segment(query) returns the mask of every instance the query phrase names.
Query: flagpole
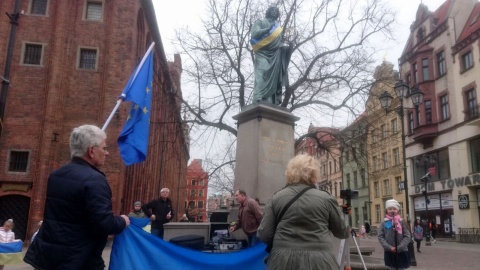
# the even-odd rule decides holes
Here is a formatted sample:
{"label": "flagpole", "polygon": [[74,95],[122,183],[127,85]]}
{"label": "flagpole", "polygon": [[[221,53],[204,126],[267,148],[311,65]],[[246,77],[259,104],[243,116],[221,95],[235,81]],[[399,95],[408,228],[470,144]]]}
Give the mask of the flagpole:
{"label": "flagpole", "polygon": [[[122,101],[123,101],[122,98],[124,98],[122,93],[122,97],[118,99],[116,104],[114,108],[107,119],[103,127],[102,128],[103,131],[105,131],[111,120],[118,109]],[[155,43],[153,41],[150,46],[139,64],[134,75],[132,82],[133,84],[133,82],[137,76],[139,71],[143,65],[146,60],[146,59],[154,47]]]}

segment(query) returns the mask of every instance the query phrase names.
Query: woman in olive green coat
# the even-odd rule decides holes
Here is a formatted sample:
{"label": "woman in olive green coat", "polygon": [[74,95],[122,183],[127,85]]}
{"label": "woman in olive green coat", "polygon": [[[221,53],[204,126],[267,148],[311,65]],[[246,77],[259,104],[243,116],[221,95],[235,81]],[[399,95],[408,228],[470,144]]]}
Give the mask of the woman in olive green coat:
{"label": "woman in olive green coat", "polygon": [[319,177],[319,162],[312,157],[307,155],[298,155],[289,162],[286,172],[287,186],[273,195],[272,200],[266,204],[263,218],[257,232],[257,237],[267,244],[274,244],[267,262],[266,269],[284,270],[299,269],[305,270],[314,269],[339,269],[332,249],[331,232],[336,238],[344,239],[349,237],[349,229],[346,225],[340,208],[335,198],[327,193],[314,188],[307,191],[296,200],[288,209],[275,229],[275,223],[276,217],[293,197],[308,186],[314,187]]}

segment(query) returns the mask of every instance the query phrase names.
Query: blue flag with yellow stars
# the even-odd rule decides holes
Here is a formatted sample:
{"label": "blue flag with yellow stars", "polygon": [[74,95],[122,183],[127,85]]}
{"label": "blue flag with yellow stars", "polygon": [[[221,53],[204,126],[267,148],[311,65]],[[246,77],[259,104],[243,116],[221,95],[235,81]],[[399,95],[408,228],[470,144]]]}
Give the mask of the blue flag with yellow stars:
{"label": "blue flag with yellow stars", "polygon": [[152,46],[131,77],[122,93],[121,98],[125,101],[132,101],[131,108],[124,126],[118,139],[118,144],[121,156],[124,162],[127,166],[144,161],[146,158],[148,146],[150,117],[152,93],[153,67],[153,53]]}

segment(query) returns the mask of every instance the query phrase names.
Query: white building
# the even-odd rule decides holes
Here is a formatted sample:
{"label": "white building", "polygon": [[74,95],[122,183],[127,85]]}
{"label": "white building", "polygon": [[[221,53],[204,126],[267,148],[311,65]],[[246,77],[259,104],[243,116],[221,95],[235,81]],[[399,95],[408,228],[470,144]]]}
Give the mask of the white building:
{"label": "white building", "polygon": [[[479,93],[480,75],[480,3],[475,0],[448,0],[434,12],[430,12],[425,5],[420,4],[417,12],[416,19],[410,27],[411,33],[399,62],[401,78],[411,87],[417,86],[425,95],[423,103],[416,109],[408,110],[405,116],[406,144],[406,152],[409,184],[410,212],[416,219],[434,219],[438,223],[438,236],[452,236],[459,233],[461,228],[480,228],[479,208],[480,190],[480,116],[477,97]],[[427,173],[433,174],[427,185],[427,195],[430,202],[427,206],[425,197],[422,193],[423,183],[420,179]]]}

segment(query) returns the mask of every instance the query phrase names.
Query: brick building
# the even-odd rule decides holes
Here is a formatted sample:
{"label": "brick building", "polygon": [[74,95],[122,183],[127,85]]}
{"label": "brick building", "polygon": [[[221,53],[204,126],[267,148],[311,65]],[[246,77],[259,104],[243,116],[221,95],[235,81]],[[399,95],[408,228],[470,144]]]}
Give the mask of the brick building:
{"label": "brick building", "polygon": [[185,211],[190,221],[203,222],[207,221],[207,204],[208,182],[208,175],[202,167],[202,159],[194,159],[187,168],[186,182],[185,191]]}
{"label": "brick building", "polygon": [[126,167],[121,160],[116,141],[130,108],[130,104],[122,104],[106,130],[110,154],[105,165],[101,170],[105,172],[113,192],[113,205],[115,214],[128,213],[133,201],[140,200],[144,202],[159,197],[161,187],[168,187],[177,212],[184,206],[178,183],[184,181],[188,156],[188,136],[182,123],[179,100],[175,97],[181,94],[180,83],[181,65],[179,55],[172,64],[166,60],[151,0],[130,1],[78,0],[1,0],[0,11],[9,13],[11,20],[5,15],[0,21],[0,72],[2,83],[2,92],[0,104],[1,131],[0,136],[0,176],[0,222],[7,218],[15,219],[17,238],[29,239],[43,216],[47,178],[50,172],[70,160],[68,141],[71,130],[76,126],[89,123],[102,126],[113,108],[117,99],[132,73],[152,41],[156,43],[154,50],[154,79],[148,155],[145,162]]}

